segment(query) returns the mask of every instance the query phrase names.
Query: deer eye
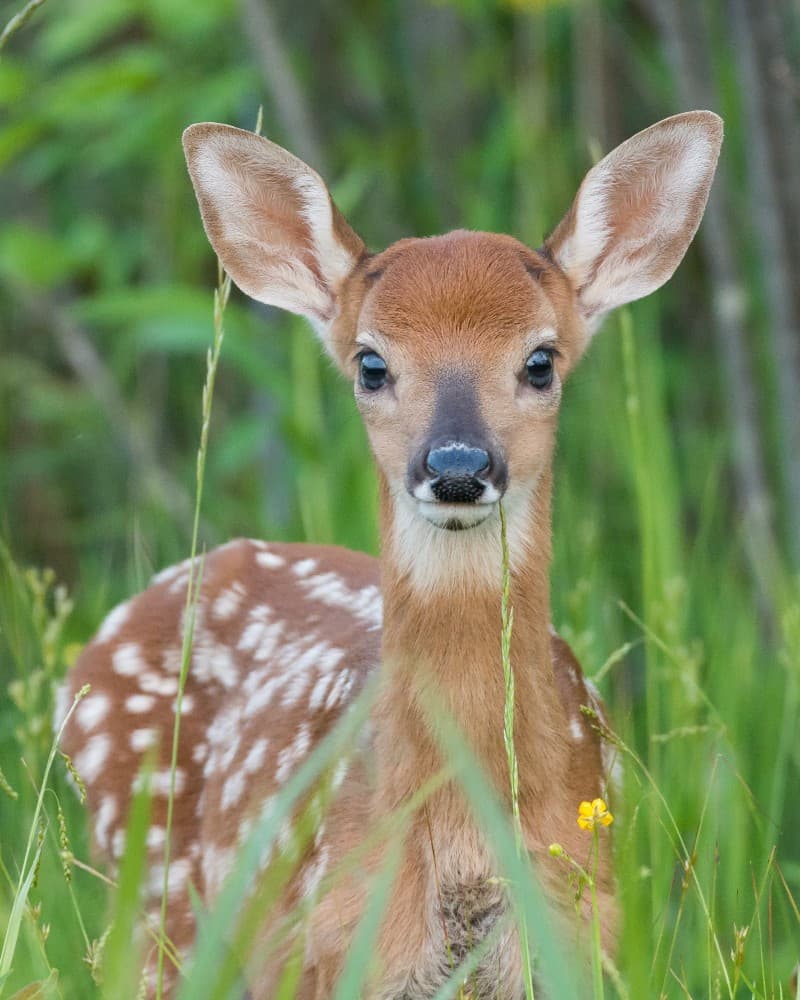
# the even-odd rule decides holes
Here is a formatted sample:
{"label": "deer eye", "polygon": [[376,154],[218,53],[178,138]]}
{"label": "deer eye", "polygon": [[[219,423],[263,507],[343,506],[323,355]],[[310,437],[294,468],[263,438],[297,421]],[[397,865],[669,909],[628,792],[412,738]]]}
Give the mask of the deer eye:
{"label": "deer eye", "polygon": [[547,388],[552,384],[554,372],[553,361],[553,350],[546,348],[539,348],[531,354],[526,363],[526,372],[528,380],[532,387],[542,390]]}
{"label": "deer eye", "polygon": [[368,391],[374,391],[383,387],[387,381],[388,373],[386,363],[376,352],[366,351],[359,356],[359,378],[361,386]]}

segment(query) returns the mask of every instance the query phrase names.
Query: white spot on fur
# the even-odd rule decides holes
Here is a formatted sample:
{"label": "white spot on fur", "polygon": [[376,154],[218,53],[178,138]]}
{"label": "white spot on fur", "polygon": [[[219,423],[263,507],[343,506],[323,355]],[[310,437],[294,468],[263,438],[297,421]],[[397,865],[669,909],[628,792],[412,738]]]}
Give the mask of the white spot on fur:
{"label": "white spot on fur", "polygon": [[330,853],[328,846],[326,845],[319,850],[314,859],[305,868],[301,883],[301,893],[307,899],[315,895],[326,872]]}
{"label": "white spot on fur", "polygon": [[245,816],[239,823],[237,834],[237,844],[241,845],[247,838],[252,830],[255,822],[251,816]]}
{"label": "white spot on fur", "polygon": [[275,692],[286,680],[281,677],[272,677],[264,682],[260,688],[249,698],[245,706],[243,714],[245,719],[249,719],[259,714],[263,708],[270,704],[272,697]]}
{"label": "white spot on fur", "polygon": [[[186,886],[191,870],[190,862],[186,857],[173,860],[170,864],[167,876],[167,896],[173,896],[180,894]],[[147,890],[150,895],[157,896],[162,893],[164,881],[164,864],[156,864],[150,867],[147,883]]]}
{"label": "white spot on fur", "polygon": [[154,746],[159,742],[159,731],[153,728],[141,728],[132,731],[130,738],[130,744],[131,750],[137,753],[142,753]]}
{"label": "white spot on fur", "polygon": [[120,604],[111,611],[103,621],[94,641],[97,643],[105,643],[115,638],[118,633],[128,619],[131,609],[131,602],[127,601]]}
{"label": "white spot on fur", "polygon": [[309,707],[313,710],[318,709],[323,703],[326,693],[334,678],[332,674],[323,674],[316,682],[311,693],[309,701]]}
{"label": "white spot on fur", "polygon": [[208,754],[208,746],[205,742],[195,744],[192,750],[192,760],[196,763],[202,763],[206,758]]}
{"label": "white spot on fur", "polygon": [[109,834],[111,825],[117,817],[118,811],[117,801],[112,795],[105,795],[102,799],[95,817],[94,832],[97,843],[102,849],[107,850],[109,846]]}
{"label": "white spot on fur", "polygon": [[287,818],[281,825],[278,833],[277,844],[282,854],[290,861],[295,861],[298,857],[298,839],[295,833],[294,827],[291,819]]}
{"label": "white spot on fur", "polygon": [[146,844],[149,849],[155,852],[162,850],[166,842],[166,832],[164,827],[158,826],[151,826],[147,833],[146,840]]}
{"label": "white spot on fur", "polygon": [[[154,773],[152,786],[154,794],[167,798],[169,794],[171,776],[169,770],[164,770]],[[186,772],[181,768],[176,768],[175,775],[175,796],[182,794],[186,786]]]}
{"label": "white spot on fur", "polygon": [[579,718],[571,718],[569,725],[571,735],[574,741],[582,741],[585,736],[585,730]]}
{"label": "white spot on fur", "polygon": [[124,828],[118,828],[113,832],[111,843],[111,850],[112,856],[116,859],[120,859],[123,855],[125,850],[126,836],[126,832]]}
{"label": "white spot on fur", "polygon": [[74,762],[76,770],[84,782],[88,785],[92,784],[99,775],[105,764],[111,749],[111,739],[107,733],[98,733],[89,738],[85,745],[76,756]]}
{"label": "white spot on fur", "polygon": [[256,662],[263,662],[271,658],[279,648],[279,644],[284,631],[284,623],[281,621],[277,621],[265,627],[261,631],[253,657]]}
{"label": "white spot on fur", "polygon": [[223,708],[214,718],[208,728],[206,733],[209,743],[214,747],[218,747],[228,745],[238,738],[241,724],[241,712],[239,706],[234,703]]}
{"label": "white spot on fur", "polygon": [[325,702],[325,708],[330,711],[342,702],[349,693],[353,684],[353,676],[350,670],[342,670],[340,674],[336,677],[335,683],[329,692]]}
{"label": "white spot on fur", "polygon": [[[133,783],[133,790],[137,792],[142,790],[146,783],[149,787],[151,795],[165,798],[169,796],[171,781],[171,773],[169,769],[164,769],[148,775],[139,773]],[[182,794],[186,786],[186,772],[180,767],[175,770],[175,796]]]}
{"label": "white spot on fur", "polygon": [[248,670],[242,685],[242,691],[245,696],[249,697],[256,691],[269,675],[270,671],[268,667],[263,667],[255,669]]}
{"label": "white spot on fur", "polygon": [[172,581],[177,576],[187,570],[190,563],[190,559],[186,559],[178,563],[164,569],[151,578],[151,585],[156,585]]}
{"label": "white spot on fur", "polygon": [[135,643],[126,643],[115,649],[112,655],[112,670],[120,676],[135,676],[145,670],[147,665],[143,658],[140,646]]}
{"label": "white spot on fur", "polygon": [[344,579],[336,573],[327,571],[303,580],[299,584],[306,592],[309,599],[318,601],[328,606],[342,608],[371,628],[379,628],[382,622],[382,599],[378,586],[371,585],[358,589],[351,589]]}
{"label": "white spot on fur", "polygon": [[286,679],[286,687],[281,700],[282,707],[290,707],[296,704],[308,689],[313,668],[327,672],[333,669],[344,656],[344,651],[330,646],[324,641],[316,641],[316,636],[311,635],[304,641],[311,644],[303,648],[303,641],[296,642],[284,647],[281,651],[279,662],[280,676]]}
{"label": "white spot on fur", "polygon": [[77,722],[85,732],[92,730],[107,716],[111,706],[111,701],[108,695],[101,692],[96,693],[90,692],[78,705],[75,713]]}
{"label": "white spot on fur", "polygon": [[306,691],[309,683],[307,675],[299,674],[291,679],[286,686],[281,699],[281,704],[282,708],[287,708],[295,706]]}
{"label": "white spot on fur", "polygon": [[141,690],[147,693],[166,697],[173,696],[177,693],[178,687],[178,678],[171,676],[165,676],[153,671],[147,671],[142,673],[138,680],[138,684]]}
{"label": "white spot on fur", "polygon": [[281,556],[269,551],[261,551],[257,553],[255,558],[258,565],[264,568],[271,569],[278,569],[285,566],[285,561]]}
{"label": "white spot on fur", "polygon": [[239,770],[228,776],[224,783],[221,798],[221,807],[223,811],[227,810],[239,802],[245,790],[245,774],[244,770]]}
{"label": "white spot on fur", "polygon": [[156,700],[154,696],[150,694],[132,694],[127,697],[125,701],[125,707],[127,711],[133,714],[142,714],[150,712],[156,704]]}
{"label": "white spot on fur", "polygon": [[[208,779],[217,773],[219,767],[217,754],[212,751],[207,757],[203,770],[203,778]],[[199,808],[198,806],[198,815],[200,815]]]}
{"label": "white spot on fur", "polygon": [[[194,710],[195,702],[193,695],[189,694],[184,694],[181,704],[181,716],[188,715]],[[177,697],[170,707],[173,713],[177,712]]]}
{"label": "white spot on fur", "polygon": [[237,755],[241,741],[241,733],[237,732],[236,736],[222,752],[219,759],[219,764],[223,771],[228,771]]}
{"label": "white spot on fur", "polygon": [[338,761],[334,769],[332,777],[331,786],[333,791],[337,791],[345,779],[349,769],[349,760],[343,759]]}
{"label": "white spot on fur", "polygon": [[[190,574],[188,571],[179,574],[169,586],[168,590],[172,594],[181,594],[182,597],[187,590],[190,579]],[[198,579],[195,575],[195,581]]]}
{"label": "white spot on fur", "polygon": [[325,673],[330,673],[337,667],[344,657],[345,650],[335,647],[330,647],[317,661],[316,665],[320,674]]}
{"label": "white spot on fur", "polygon": [[232,848],[224,848],[214,845],[207,845],[203,848],[202,857],[202,868],[207,890],[213,897],[221,888],[233,868],[235,853]]}
{"label": "white spot on fur", "polygon": [[273,654],[277,647],[278,641],[283,631],[284,625],[281,620],[271,621],[272,611],[268,605],[262,604],[251,609],[248,618],[237,647],[240,651],[252,653],[255,660],[262,662],[270,658]]}
{"label": "white spot on fur", "polygon": [[282,785],[288,778],[294,769],[307,754],[310,746],[310,729],[308,723],[303,723],[300,727],[292,744],[280,751],[277,758],[277,764],[275,774],[275,780]]}
{"label": "white spot on fur", "polygon": [[193,669],[193,676],[201,684],[205,684],[211,681],[216,681],[228,690],[239,683],[239,666],[231,649],[227,644],[215,641],[211,633],[201,629],[196,629],[196,636],[194,646]]}
{"label": "white spot on fur", "polygon": [[252,745],[244,760],[243,766],[246,773],[251,774],[259,770],[263,765],[269,744],[269,740],[265,737],[261,737]]}
{"label": "white spot on fur", "polygon": [[311,557],[297,561],[292,567],[292,573],[298,577],[307,577],[316,569],[317,561]]}
{"label": "white spot on fur", "polygon": [[212,608],[212,616],[217,619],[225,621],[231,619],[239,610],[246,595],[246,591],[243,585],[239,582],[235,582],[220,593],[213,603]]}

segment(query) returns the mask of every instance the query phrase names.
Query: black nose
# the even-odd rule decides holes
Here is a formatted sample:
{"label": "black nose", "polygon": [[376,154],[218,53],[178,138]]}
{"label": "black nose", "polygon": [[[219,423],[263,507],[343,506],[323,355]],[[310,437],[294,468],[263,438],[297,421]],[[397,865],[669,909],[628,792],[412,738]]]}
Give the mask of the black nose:
{"label": "black nose", "polygon": [[436,499],[442,502],[461,503],[471,503],[477,501],[485,490],[486,483],[478,477],[488,472],[490,465],[490,456],[485,450],[458,444],[449,444],[431,450],[425,460],[427,471],[435,477],[430,483],[430,488]]}

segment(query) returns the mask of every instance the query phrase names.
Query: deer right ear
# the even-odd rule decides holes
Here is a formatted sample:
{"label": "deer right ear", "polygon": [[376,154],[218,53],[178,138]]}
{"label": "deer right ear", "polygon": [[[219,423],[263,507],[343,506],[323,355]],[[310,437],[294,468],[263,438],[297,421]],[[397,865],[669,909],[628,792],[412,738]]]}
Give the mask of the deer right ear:
{"label": "deer right ear", "polygon": [[592,330],[609,310],[649,294],[669,279],[683,257],[702,219],[723,137],[722,120],[710,111],[695,111],[673,116],[635,135],[612,151],[586,175],[570,210],[546,243],[546,250],[572,281],[580,310]]}
{"label": "deer right ear", "polygon": [[223,125],[208,123],[191,125],[183,134],[183,148],[208,239],[235,284],[256,300],[306,316],[328,347],[327,331],[338,310],[338,294],[343,282],[366,252],[364,244],[352,230],[334,204],[322,179],[307,165],[277,145],[253,133]]}

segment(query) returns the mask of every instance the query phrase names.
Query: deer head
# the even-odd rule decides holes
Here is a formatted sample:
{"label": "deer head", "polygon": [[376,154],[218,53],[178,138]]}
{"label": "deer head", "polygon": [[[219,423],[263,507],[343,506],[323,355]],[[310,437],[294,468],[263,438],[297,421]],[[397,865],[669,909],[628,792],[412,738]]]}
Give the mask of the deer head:
{"label": "deer head", "polygon": [[[466,572],[470,578],[497,578],[496,539],[499,500],[505,498],[513,558],[519,558],[531,537],[537,494],[547,495],[561,389],[606,313],[650,293],[671,277],[699,226],[722,141],[722,121],[711,112],[695,111],[666,119],[624,142],[588,172],[569,211],[540,249],[531,249],[511,237],[463,230],[427,239],[403,239],[378,254],[369,253],[335,206],[321,178],[308,166],[268,140],[224,125],[196,124],[184,133],[184,147],[208,237],[233,281],[254,299],[307,316],[341,372],[351,381],[379,469],[384,500],[385,544],[421,587],[433,587]],[[421,551],[432,553],[420,572]]]}

